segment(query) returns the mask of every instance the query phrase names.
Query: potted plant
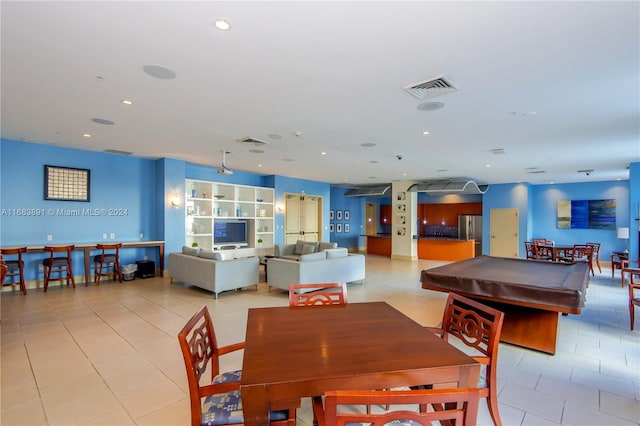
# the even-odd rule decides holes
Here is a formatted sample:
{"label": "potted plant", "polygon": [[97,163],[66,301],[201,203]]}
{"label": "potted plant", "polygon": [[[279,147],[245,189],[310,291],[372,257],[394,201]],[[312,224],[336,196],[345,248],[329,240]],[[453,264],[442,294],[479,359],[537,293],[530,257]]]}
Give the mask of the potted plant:
{"label": "potted plant", "polygon": [[197,242],[193,242],[191,246],[193,247],[191,248],[195,248],[198,247],[198,243]]}
{"label": "potted plant", "polygon": [[260,246],[261,248],[263,241],[261,238],[257,240],[257,244],[259,248]]}

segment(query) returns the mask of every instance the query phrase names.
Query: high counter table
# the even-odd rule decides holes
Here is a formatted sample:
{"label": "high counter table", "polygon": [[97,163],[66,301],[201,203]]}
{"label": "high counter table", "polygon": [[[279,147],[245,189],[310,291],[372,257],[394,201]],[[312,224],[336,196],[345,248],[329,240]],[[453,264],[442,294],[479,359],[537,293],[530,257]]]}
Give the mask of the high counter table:
{"label": "high counter table", "polygon": [[[88,284],[91,280],[91,250],[96,250],[99,243],[80,243],[76,244],[72,243],[56,243],[54,244],[47,244],[47,246],[57,246],[61,245],[74,244],[75,248],[74,250],[83,250],[84,270],[84,282]],[[122,244],[122,248],[131,248],[154,247],[158,247],[158,259],[160,271],[160,276],[163,276],[164,266],[164,261],[165,241],[139,241],[119,242]],[[40,245],[38,246],[27,246],[27,252],[44,252],[44,245]],[[120,241],[112,241],[110,240],[103,243],[117,243]]]}
{"label": "high counter table", "polygon": [[510,343],[552,354],[555,353],[559,313],[579,314],[585,302],[585,294],[589,279],[589,266],[583,263],[570,264],[542,261],[483,256],[421,271],[422,288],[432,290],[456,293],[485,303],[505,313],[501,340]]}

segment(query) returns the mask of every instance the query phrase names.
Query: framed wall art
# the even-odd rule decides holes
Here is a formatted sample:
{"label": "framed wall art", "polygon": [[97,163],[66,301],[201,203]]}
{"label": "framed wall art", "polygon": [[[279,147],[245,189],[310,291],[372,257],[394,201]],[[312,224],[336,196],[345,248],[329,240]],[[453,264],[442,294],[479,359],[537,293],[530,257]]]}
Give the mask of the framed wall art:
{"label": "framed wall art", "polygon": [[343,214],[342,210],[337,210],[336,213],[336,220],[342,220],[343,216]]}
{"label": "framed wall art", "polygon": [[44,200],[71,201],[90,202],[90,170],[76,168],[44,165]]}

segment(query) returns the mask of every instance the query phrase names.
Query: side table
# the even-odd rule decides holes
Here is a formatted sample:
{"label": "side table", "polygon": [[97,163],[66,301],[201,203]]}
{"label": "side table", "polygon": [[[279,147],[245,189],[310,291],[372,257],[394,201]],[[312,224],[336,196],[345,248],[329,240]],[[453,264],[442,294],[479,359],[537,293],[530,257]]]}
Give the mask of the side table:
{"label": "side table", "polygon": [[269,281],[268,280],[268,274],[267,267],[268,259],[277,257],[273,255],[263,255],[265,256],[260,256],[259,259],[260,259],[259,264],[264,266],[265,276],[265,282]]}

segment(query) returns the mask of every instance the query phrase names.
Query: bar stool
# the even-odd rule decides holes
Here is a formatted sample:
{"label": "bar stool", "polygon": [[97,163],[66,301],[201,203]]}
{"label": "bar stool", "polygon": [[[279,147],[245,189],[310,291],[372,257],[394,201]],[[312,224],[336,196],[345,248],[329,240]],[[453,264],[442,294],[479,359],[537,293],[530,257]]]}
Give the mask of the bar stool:
{"label": "bar stool", "polygon": [[[43,264],[45,275],[44,292],[47,292],[48,286],[50,281],[66,281],[67,286],[69,285],[69,281],[71,281],[73,288],[76,289],[72,266],[71,253],[75,246],[73,245],[67,245],[65,246],[45,246],[44,251],[50,253],[50,257],[43,260]],[[54,253],[66,253],[66,256],[58,257],[54,257]],[[52,273],[58,273],[59,277],[55,278],[50,277]]]}
{"label": "bar stool", "polygon": [[[101,275],[102,276],[112,276],[115,282],[116,274],[121,284],[122,280],[122,276],[120,268],[119,254],[119,250],[122,246],[121,242],[114,244],[97,244],[97,249],[101,250],[101,254],[95,255],[93,259],[95,275],[94,276],[94,282],[99,285]],[[115,253],[106,253],[106,250],[115,250]],[[107,268],[107,272],[103,270]]]}
{"label": "bar stool", "polygon": [[[10,248],[0,249],[0,254],[4,256],[8,255],[17,255],[17,259],[7,259],[4,257],[4,262],[7,268],[7,273],[5,278],[1,281],[1,286],[8,285],[14,287],[16,283],[13,278],[15,276],[19,277],[19,282],[20,290],[24,296],[27,294],[24,276],[24,262],[21,255],[27,251],[27,247],[18,247],[16,248]],[[5,283],[6,277],[11,277],[11,281]]]}

